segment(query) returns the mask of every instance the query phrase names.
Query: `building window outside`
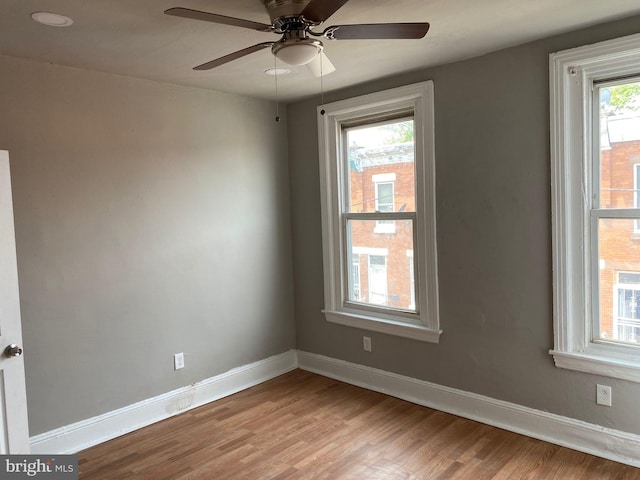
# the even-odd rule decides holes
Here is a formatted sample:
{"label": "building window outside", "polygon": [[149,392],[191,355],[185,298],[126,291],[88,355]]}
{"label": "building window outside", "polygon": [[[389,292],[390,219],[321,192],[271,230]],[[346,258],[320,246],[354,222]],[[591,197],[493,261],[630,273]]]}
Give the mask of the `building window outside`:
{"label": "building window outside", "polygon": [[[324,115],[319,112],[320,159],[323,200],[323,235],[325,290],[325,315],[328,321],[437,343],[439,336],[435,234],[435,207],[433,141],[433,86],[431,81],[322,106]],[[417,252],[409,265],[406,252],[410,250]],[[366,269],[361,268],[360,257],[365,263]]]}
{"label": "building window outside", "polygon": [[640,382],[640,255],[638,185],[640,151],[640,34],[551,55],[552,165],[553,185],[554,321],[555,337],[553,353],[556,366]]}
{"label": "building window outside", "polygon": [[375,197],[376,204],[375,208],[377,212],[394,212],[394,204],[393,200],[394,192],[394,182],[379,182],[375,184],[376,198]]}
{"label": "building window outside", "polygon": [[[375,195],[375,211],[385,213],[394,212],[394,181],[375,181],[376,174],[374,175]],[[392,234],[396,233],[395,226],[395,222],[392,220],[377,220],[374,230],[374,233],[383,233]],[[393,176],[395,179],[395,172]]]}
{"label": "building window outside", "polygon": [[[617,277],[617,282],[614,288],[614,327],[613,334],[615,340],[635,344],[640,344],[640,272],[618,272]],[[602,335],[606,335],[605,331]]]}

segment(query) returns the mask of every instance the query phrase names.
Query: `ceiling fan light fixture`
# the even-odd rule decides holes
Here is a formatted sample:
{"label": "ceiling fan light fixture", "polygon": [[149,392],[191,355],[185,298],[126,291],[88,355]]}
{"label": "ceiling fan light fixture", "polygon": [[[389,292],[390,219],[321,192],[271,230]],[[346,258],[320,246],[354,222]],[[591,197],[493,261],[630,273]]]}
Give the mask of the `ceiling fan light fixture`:
{"label": "ceiling fan light fixture", "polygon": [[298,41],[278,43],[272,47],[272,51],[275,56],[286,64],[296,66],[308,64],[310,62],[322,51],[322,43],[316,40],[308,39],[303,39]]}
{"label": "ceiling fan light fixture", "polygon": [[244,28],[256,31],[282,35],[280,41],[270,41],[259,43],[223,56],[194,67],[194,71],[208,70],[270,47],[273,55],[284,63],[294,66],[308,65],[315,76],[323,76],[336,70],[323,53],[323,42],[309,37],[322,38],[332,40],[357,40],[422,39],[429,30],[429,22],[359,24],[330,26],[321,31],[314,31],[345,4],[350,0],[262,0],[270,16],[271,24],[262,23],[203,11],[180,7],[166,9],[164,14],[185,18]]}

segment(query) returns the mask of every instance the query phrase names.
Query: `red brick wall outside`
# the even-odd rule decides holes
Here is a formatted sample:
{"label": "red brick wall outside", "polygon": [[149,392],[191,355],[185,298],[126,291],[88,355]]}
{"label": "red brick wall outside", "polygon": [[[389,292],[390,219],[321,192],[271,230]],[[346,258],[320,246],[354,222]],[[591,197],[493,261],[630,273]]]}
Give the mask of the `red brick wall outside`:
{"label": "red brick wall outside", "polygon": [[405,204],[404,211],[415,211],[415,187],[414,162],[404,162],[400,163],[377,165],[363,168],[361,172],[350,170],[351,206],[351,212],[375,212],[375,183],[372,178],[376,175],[391,173],[395,173],[396,177],[394,183],[394,211],[399,211],[401,206]]}

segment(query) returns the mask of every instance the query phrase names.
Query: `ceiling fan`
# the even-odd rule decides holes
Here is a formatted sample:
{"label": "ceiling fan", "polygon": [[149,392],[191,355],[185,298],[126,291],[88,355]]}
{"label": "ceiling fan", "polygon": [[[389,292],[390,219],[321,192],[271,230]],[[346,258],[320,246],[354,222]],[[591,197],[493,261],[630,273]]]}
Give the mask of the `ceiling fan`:
{"label": "ceiling fan", "polygon": [[324,22],[349,0],[262,0],[270,16],[271,24],[262,23],[180,7],[167,9],[164,13],[169,15],[240,27],[282,35],[280,40],[260,43],[196,66],[194,70],[208,70],[269,47],[277,58],[290,65],[303,65],[315,63],[320,59],[322,67],[311,68],[315,76],[321,76],[323,68],[325,73],[336,70],[323,52],[323,43],[318,38],[334,40],[383,39],[419,39],[424,37],[430,28],[428,22],[337,25],[329,26],[321,32],[311,30]]}

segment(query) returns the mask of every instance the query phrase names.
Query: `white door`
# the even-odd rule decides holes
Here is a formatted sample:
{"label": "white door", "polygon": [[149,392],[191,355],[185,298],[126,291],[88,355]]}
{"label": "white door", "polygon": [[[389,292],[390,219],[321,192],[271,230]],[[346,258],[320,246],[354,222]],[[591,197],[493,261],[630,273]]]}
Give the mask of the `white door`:
{"label": "white door", "polygon": [[368,281],[369,287],[369,303],[377,305],[387,305],[387,272],[386,257],[381,255],[370,255],[369,258]]}
{"label": "white door", "polygon": [[[9,166],[9,157],[7,151],[0,151],[0,454],[29,454],[29,439],[24,368],[24,361],[21,355],[22,340],[16,256],[11,188]],[[9,351],[11,345],[14,345],[13,351]]]}

